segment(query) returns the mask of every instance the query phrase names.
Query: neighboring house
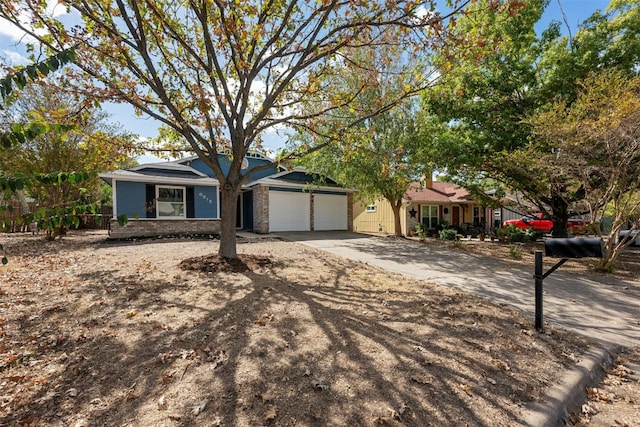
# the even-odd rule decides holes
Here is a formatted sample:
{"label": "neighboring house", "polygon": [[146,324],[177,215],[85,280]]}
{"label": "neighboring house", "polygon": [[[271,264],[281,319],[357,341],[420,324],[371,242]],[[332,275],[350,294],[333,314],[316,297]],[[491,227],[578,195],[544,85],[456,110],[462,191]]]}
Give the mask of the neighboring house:
{"label": "neighboring house", "polygon": [[[480,205],[465,188],[450,183],[434,181],[428,178],[423,182],[412,182],[403,198],[402,206],[400,210],[402,234],[406,235],[415,230],[419,222],[425,225],[427,229],[435,230],[444,226],[454,227],[464,232],[474,229],[489,231],[492,226],[494,212],[492,208]],[[355,202],[353,210],[353,230],[361,232],[377,232],[394,233],[394,218],[390,203],[384,199],[380,199],[372,204],[365,204],[361,202]]]}
{"label": "neighboring house", "polygon": [[[176,161],[141,165],[125,170],[119,170],[100,174],[101,178],[113,187],[113,215],[110,234],[112,238],[152,236],[167,234],[218,234],[220,227],[221,198],[218,181],[210,168],[197,158],[189,158]],[[322,185],[316,185],[315,177],[303,169],[285,170],[273,164],[272,168],[256,173],[244,187],[237,201],[238,209],[236,220],[237,228],[262,233],[288,231],[350,230],[352,222],[352,190],[341,187],[329,179]],[[247,168],[274,163],[264,155],[247,155]],[[225,155],[220,154],[220,163],[224,173],[228,171],[230,163]],[[129,220],[124,226],[118,225],[117,216],[126,215]]]}

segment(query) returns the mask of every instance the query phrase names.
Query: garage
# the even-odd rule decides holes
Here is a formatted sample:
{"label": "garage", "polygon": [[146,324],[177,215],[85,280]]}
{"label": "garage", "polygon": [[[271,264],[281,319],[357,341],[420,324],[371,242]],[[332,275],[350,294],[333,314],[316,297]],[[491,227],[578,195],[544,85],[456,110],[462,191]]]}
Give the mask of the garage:
{"label": "garage", "polygon": [[314,231],[341,230],[348,230],[348,198],[346,194],[330,194],[314,193]]}
{"label": "garage", "polygon": [[297,192],[269,190],[269,232],[288,231],[310,231],[310,193]]}

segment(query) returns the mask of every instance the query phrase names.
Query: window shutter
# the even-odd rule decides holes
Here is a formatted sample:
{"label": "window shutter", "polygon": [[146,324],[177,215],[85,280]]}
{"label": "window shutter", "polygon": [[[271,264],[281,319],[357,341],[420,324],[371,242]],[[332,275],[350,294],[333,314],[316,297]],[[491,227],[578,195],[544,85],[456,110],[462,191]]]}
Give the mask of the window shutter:
{"label": "window shutter", "polygon": [[155,189],[155,185],[151,184],[146,184],[146,201],[145,205],[146,213],[146,218],[156,218],[156,210],[155,195],[156,191]]}
{"label": "window shutter", "polygon": [[195,196],[194,187],[187,187],[186,190],[186,217],[189,218],[195,218],[195,200],[194,202]]}

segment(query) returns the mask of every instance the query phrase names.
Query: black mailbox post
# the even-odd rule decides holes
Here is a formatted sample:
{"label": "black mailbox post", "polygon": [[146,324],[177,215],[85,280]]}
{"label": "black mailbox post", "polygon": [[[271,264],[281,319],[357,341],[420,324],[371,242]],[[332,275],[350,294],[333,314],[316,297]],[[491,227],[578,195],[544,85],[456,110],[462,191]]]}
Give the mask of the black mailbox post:
{"label": "black mailbox post", "polygon": [[569,259],[589,257],[600,258],[604,257],[604,242],[602,238],[555,238],[545,240],[545,255],[562,259],[552,267],[545,274],[543,271],[543,251],[535,251],[535,269],[534,273],[535,285],[535,326],[538,331],[543,331],[543,280],[552,273]]}

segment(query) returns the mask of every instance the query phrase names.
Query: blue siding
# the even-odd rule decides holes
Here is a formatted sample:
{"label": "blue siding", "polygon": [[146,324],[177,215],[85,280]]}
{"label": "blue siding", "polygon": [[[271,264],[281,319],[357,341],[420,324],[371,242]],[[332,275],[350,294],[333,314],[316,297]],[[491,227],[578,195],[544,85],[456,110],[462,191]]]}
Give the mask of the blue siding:
{"label": "blue siding", "polygon": [[217,202],[218,198],[218,187],[212,187],[194,186],[195,218],[219,218]]}
{"label": "blue siding", "polygon": [[[190,165],[191,167],[202,173],[215,178],[212,170],[199,159],[192,159]],[[250,178],[251,181],[263,178],[274,174],[278,172],[277,168],[275,167],[253,174]],[[272,163],[267,159],[248,158],[249,168],[242,173],[244,173],[254,167]],[[225,155],[219,155],[220,165],[225,175],[227,174],[231,163]]]}
{"label": "blue siding", "polygon": [[116,181],[116,199],[117,215],[126,215],[132,219],[137,212],[140,218],[146,218],[145,201],[146,203],[146,183],[120,181]]}

